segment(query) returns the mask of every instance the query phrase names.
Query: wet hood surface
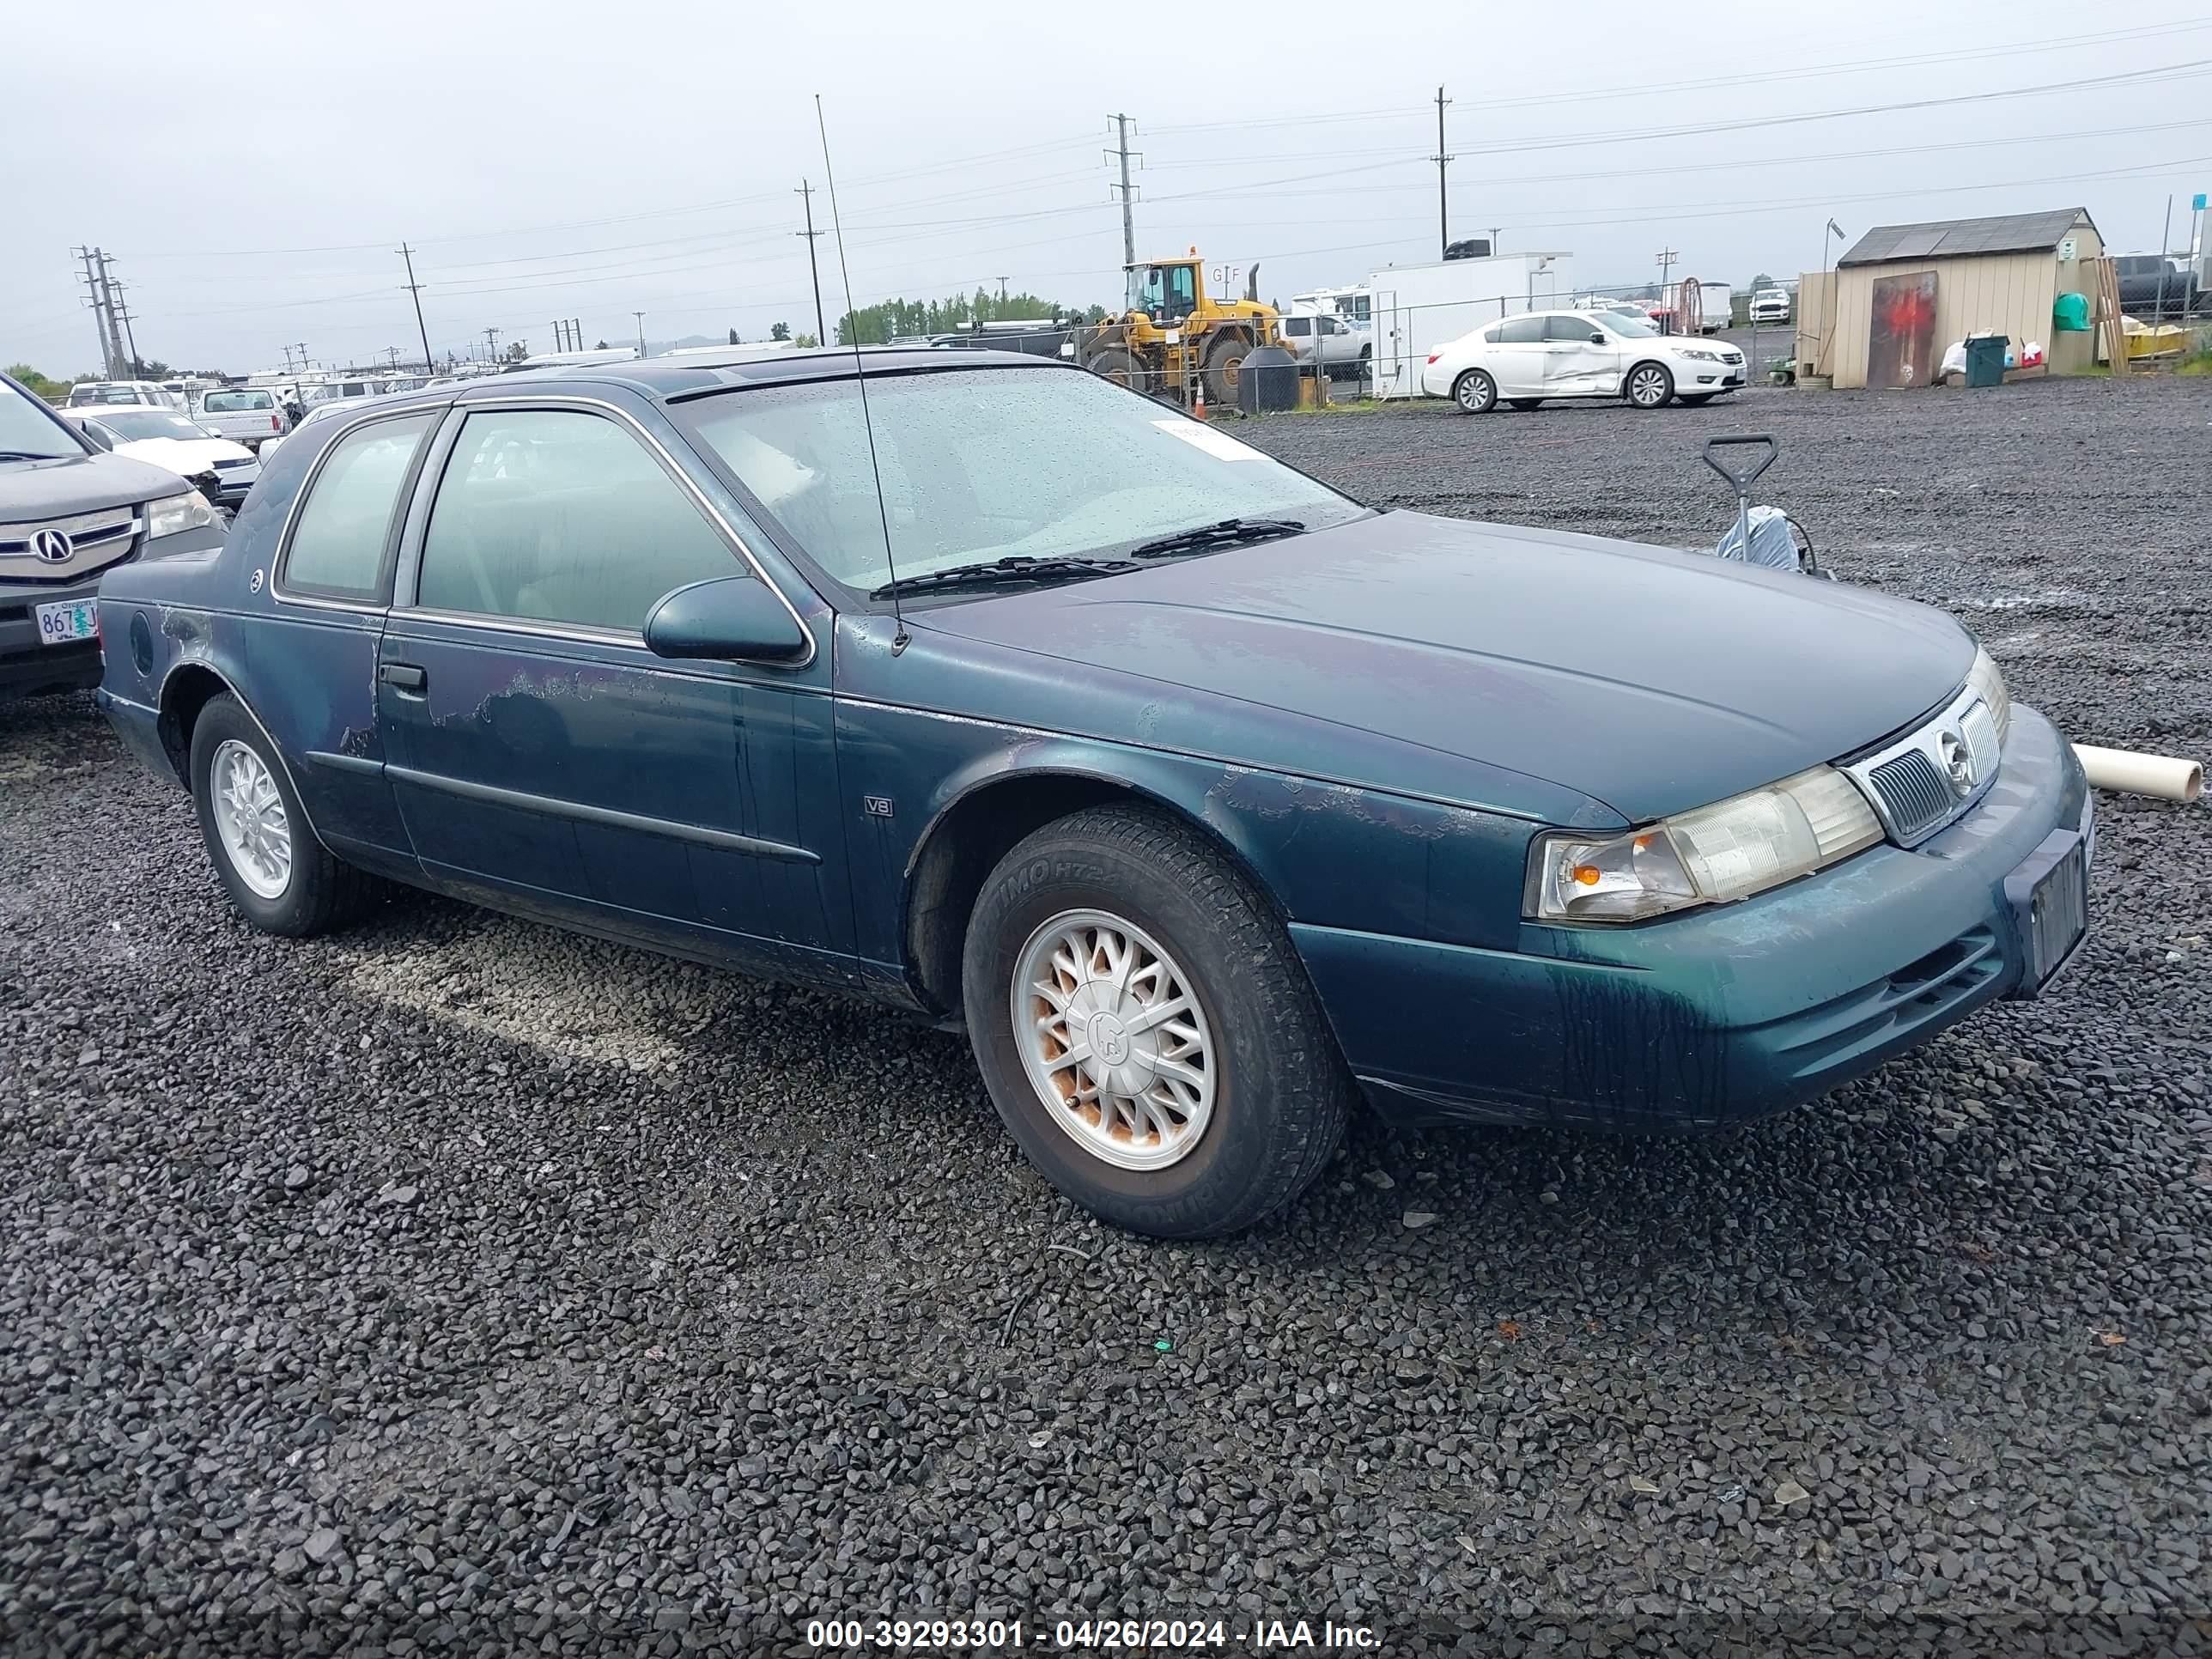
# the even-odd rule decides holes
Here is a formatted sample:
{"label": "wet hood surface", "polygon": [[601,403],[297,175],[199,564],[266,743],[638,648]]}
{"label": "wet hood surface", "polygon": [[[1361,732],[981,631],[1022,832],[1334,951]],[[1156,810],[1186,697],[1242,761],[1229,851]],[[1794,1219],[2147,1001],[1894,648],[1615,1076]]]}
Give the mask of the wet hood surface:
{"label": "wet hood surface", "polygon": [[177,494],[185,487],[179,477],[166,469],[119,455],[100,453],[26,463],[0,461],[0,524],[69,517]]}
{"label": "wet hood surface", "polygon": [[1392,511],[1299,538],[1172,563],[1128,575],[908,612],[909,625],[1353,726],[1574,788],[1637,821],[1708,803],[1857,750],[1919,718],[1963,684],[1975,648],[1965,629],[1941,612],[1850,587],[1636,544]]}

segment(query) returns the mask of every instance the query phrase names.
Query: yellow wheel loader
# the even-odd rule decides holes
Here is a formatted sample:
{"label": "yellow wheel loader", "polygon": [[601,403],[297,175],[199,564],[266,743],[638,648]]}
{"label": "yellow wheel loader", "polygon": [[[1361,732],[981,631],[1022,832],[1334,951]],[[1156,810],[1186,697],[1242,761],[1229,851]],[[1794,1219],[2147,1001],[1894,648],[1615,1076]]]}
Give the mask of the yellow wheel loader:
{"label": "yellow wheel loader", "polygon": [[1188,256],[1127,266],[1127,309],[1086,332],[1079,342],[1078,360],[1094,372],[1148,393],[1188,400],[1201,382],[1206,403],[1218,407],[1235,407],[1243,360],[1261,344],[1279,344],[1277,311],[1257,300],[1257,264],[1244,276],[1242,299],[1218,299],[1209,286],[1233,289],[1240,274],[1236,266],[1204,264],[1194,247]]}

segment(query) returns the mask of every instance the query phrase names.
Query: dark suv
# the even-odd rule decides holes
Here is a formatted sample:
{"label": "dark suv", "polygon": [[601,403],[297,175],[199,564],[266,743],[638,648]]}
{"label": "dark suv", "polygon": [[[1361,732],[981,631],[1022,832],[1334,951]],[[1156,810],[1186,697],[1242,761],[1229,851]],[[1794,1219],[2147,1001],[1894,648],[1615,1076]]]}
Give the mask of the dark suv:
{"label": "dark suv", "polygon": [[101,573],[125,561],[220,546],[223,532],[213,507],[180,477],[157,466],[100,452],[23,386],[0,374],[0,699],[97,685],[102,672],[95,596]]}

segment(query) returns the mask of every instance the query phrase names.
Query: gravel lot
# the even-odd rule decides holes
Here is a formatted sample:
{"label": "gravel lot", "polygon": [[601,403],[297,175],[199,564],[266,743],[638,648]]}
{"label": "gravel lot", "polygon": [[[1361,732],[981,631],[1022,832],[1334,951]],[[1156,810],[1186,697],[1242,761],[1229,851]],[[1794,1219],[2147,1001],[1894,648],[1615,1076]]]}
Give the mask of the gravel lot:
{"label": "gravel lot", "polygon": [[[1828,1101],[1732,1138],[1668,1143],[1474,1130],[1396,1139],[1364,1124],[1309,1201],[1258,1235],[1198,1248],[1108,1235],[1048,1193],[1001,1136],[962,1042],[861,1010],[405,896],[349,934],[304,946],[253,937],[219,903],[182,796],[145,778],[82,698],[0,709],[0,1650],[11,1655],[789,1651],[811,1616],[933,1611],[1348,1620],[1376,1628],[1389,1652],[1673,1650],[2162,1652],[2203,1648],[2212,1533],[2212,837],[2203,810],[2106,799],[2094,941],[2048,1000],[1999,1008]],[[1979,629],[2023,697],[2080,738],[2212,754],[2203,634],[2212,590],[2212,383],[2025,385],[1981,394],[1753,393],[1705,411],[1559,408],[1471,421],[1437,409],[1274,420],[1256,441],[1372,501],[1686,544],[1710,543],[1731,510],[1694,448],[1711,432],[1769,427],[1787,447],[1764,492],[1804,520],[1844,577],[1946,605]]]}

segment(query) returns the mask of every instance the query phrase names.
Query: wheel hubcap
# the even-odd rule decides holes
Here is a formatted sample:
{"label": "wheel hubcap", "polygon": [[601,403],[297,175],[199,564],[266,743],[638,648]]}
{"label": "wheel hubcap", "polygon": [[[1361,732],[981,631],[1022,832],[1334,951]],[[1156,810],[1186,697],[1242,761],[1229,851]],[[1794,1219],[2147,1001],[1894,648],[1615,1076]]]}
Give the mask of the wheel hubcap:
{"label": "wheel hubcap", "polygon": [[1148,1171],[1174,1164],[1194,1150],[1211,1118],[1216,1085],[1209,1027],[1191,982],[1153,939],[1127,921],[1103,912],[1085,909],[1056,915],[1034,931],[1019,954],[1011,989],[1013,1026],[1029,1079],[1054,1122],[1089,1154],[1122,1169]]}
{"label": "wheel hubcap", "polygon": [[1470,377],[1461,384],[1460,401],[1463,407],[1472,410],[1480,408],[1486,400],[1486,386],[1480,380]]}
{"label": "wheel hubcap", "polygon": [[293,856],[289,817],[275,780],[258,753],[244,743],[227,738],[216,747],[210,766],[211,810],[223,851],[235,872],[253,894],[267,900],[280,897],[289,885]]}
{"label": "wheel hubcap", "polygon": [[1656,400],[1661,392],[1662,382],[1656,372],[1647,370],[1636,376],[1632,383],[1632,393],[1639,403],[1650,403]]}

